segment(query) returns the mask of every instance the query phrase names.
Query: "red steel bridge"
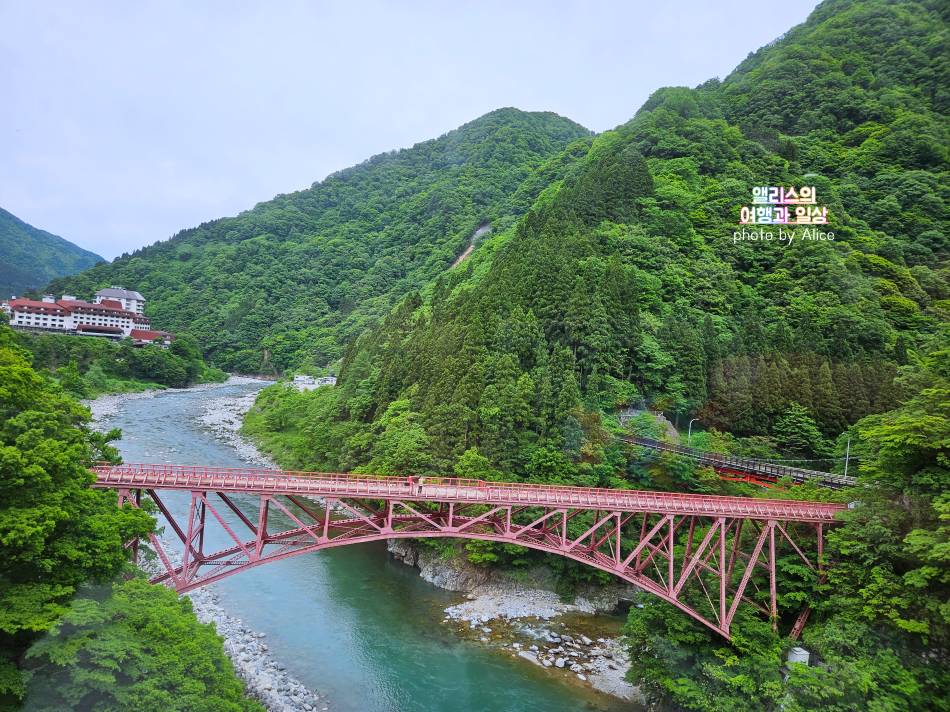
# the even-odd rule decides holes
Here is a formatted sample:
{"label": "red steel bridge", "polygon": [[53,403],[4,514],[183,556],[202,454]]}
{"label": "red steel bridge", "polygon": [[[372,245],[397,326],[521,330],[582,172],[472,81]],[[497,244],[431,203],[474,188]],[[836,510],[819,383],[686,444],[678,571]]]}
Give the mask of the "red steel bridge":
{"label": "red steel bridge", "polygon": [[[185,592],[266,563],[332,547],[396,538],[452,537],[504,542],[559,555],[610,573],[662,599],[727,638],[739,605],[756,608],[779,625],[777,560],[782,556],[793,556],[797,569],[816,579],[823,577],[823,535],[845,505],[787,500],[491,482],[450,478],[395,477],[152,464],[95,466],[96,487],[117,489],[119,505],[140,506],[143,496],[152,499],[173,532],[174,551],[153,534],[149,539],[165,570],[152,580]],[[190,493],[187,515],[175,517],[163,499],[169,491]],[[207,551],[206,536],[213,526],[225,532],[229,544],[218,551]],[[791,633],[796,638],[808,617],[807,607],[793,623]]]}
{"label": "red steel bridge", "polygon": [[746,482],[770,488],[785,478],[796,484],[812,482],[828,488],[838,489],[856,484],[856,479],[850,476],[786,466],[760,460],[711,452],[637,436],[625,436],[618,439],[628,443],[656,451],[667,452],[694,460],[700,464],[711,467],[717,471],[722,479]]}

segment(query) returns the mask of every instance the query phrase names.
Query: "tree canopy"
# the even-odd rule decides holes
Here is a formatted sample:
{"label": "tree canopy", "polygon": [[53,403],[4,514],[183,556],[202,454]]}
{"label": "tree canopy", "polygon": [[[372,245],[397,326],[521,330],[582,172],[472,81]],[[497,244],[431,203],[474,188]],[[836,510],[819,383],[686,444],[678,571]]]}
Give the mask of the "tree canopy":
{"label": "tree canopy", "polygon": [[[658,90],[629,122],[586,143],[572,145],[537,174],[552,176],[522,218],[495,233],[465,262],[404,297],[383,320],[348,343],[336,387],[302,393],[279,385],[262,392],[244,427],[287,466],[325,470],[372,469],[445,474],[476,468],[512,480],[729,493],[748,490],[721,482],[673,457],[643,454],[616,441],[616,408],[649,406],[681,424],[698,417],[703,446],[755,457],[817,460],[819,469],[839,469],[849,436],[872,494],[853,494],[862,501],[830,541],[831,556],[852,561],[820,593],[800,583],[780,603],[782,617],[795,616],[808,596],[822,599],[804,639],[824,665],[794,669],[786,683],[780,670],[789,644],[753,615],[737,620],[734,644],[726,645],[656,602],[632,611],[630,626],[638,675],[652,694],[694,709],[828,708],[941,709],[947,680],[926,673],[931,659],[946,661],[945,561],[934,559],[942,549],[946,451],[943,385],[919,383],[939,376],[950,308],[948,278],[948,116],[947,8],[942,3],[828,0],[803,24],[752,55],[724,80]],[[735,239],[740,207],[761,186],[813,186],[829,211],[834,240],[746,241]],[[516,559],[500,548],[478,547],[474,560],[509,565]],[[576,567],[550,561],[568,578],[586,575]],[[823,496],[812,488],[789,496]]]}
{"label": "tree canopy", "polygon": [[550,113],[530,113],[508,108],[494,111],[438,138],[401,150],[382,154],[333,175],[307,189],[277,197],[235,217],[211,221],[75,276],[55,281],[49,289],[83,295],[112,284],[133,286],[147,297],[150,317],[164,329],[193,336],[217,366],[246,373],[277,372],[303,365],[324,366],[342,355],[342,345],[384,314],[405,294],[424,285],[459,257],[480,225],[504,227],[528,208],[539,190],[557,174],[557,165],[547,166],[548,173],[536,175],[539,167],[570,144],[590,134],[575,122]]}
{"label": "tree canopy", "polygon": [[128,505],[119,510],[114,492],[91,488],[94,476],[88,468],[94,461],[117,460],[118,453],[109,443],[119,431],[102,434],[89,428],[89,411],[70,396],[58,382],[35,371],[12,329],[0,324],[0,710],[16,709],[25,696],[31,709],[196,710],[261,710],[257,704],[248,702],[212,628],[197,623],[188,604],[169,591],[137,579],[111,585],[120,574],[131,574],[125,542],[147,535],[155,525],[150,515]]}

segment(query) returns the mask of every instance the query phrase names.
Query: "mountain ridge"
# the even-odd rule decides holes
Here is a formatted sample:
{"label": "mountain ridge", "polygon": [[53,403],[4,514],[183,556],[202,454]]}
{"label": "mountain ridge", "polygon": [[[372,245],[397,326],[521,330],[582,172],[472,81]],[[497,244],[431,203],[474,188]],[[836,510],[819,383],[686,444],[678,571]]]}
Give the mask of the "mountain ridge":
{"label": "mountain ridge", "polygon": [[111,283],[133,285],[149,299],[150,315],[168,329],[193,333],[217,364],[250,373],[299,365],[324,365],[342,354],[342,344],[385,313],[400,296],[422,286],[460,255],[473,231],[486,221],[508,224],[529,206],[534,194],[517,192],[534,172],[573,141],[588,139],[590,132],[574,122],[549,112],[528,112],[507,108],[493,111],[443,135],[405,149],[376,155],[313,184],[310,188],[277,196],[235,216],[208,221],[78,276],[56,281],[50,288],[85,293]]}
{"label": "mountain ridge", "polygon": [[[628,613],[629,677],[653,704],[697,710],[942,709],[950,679],[940,668],[950,638],[937,543],[946,541],[948,326],[950,322],[950,175],[947,91],[950,81],[946,3],[829,0],[777,41],[749,56],[726,80],[657,90],[629,121],[568,152],[522,218],[497,233],[463,263],[409,296],[348,346],[335,387],[302,393],[280,384],[262,390],[243,427],[284,469],[395,474],[762,497],[749,485],[727,482],[681,458],[650,455],[613,437],[624,432],[662,439],[662,428],[647,413],[621,426],[617,410],[642,403],[690,429],[692,448],[767,460],[806,460],[840,473],[847,452],[860,486],[841,495],[854,503],[825,541],[830,578],[818,582],[789,555],[776,564],[791,592],[777,595],[775,617],[739,614],[727,644],[654,597],[646,596]],[[813,187],[836,239],[787,242],[737,239],[742,207],[752,205],[755,187]],[[545,563],[566,591],[597,576],[582,565],[482,541],[435,545],[443,556],[465,556],[474,564],[519,569]],[[825,499],[837,496],[809,486],[782,488],[785,499]],[[807,648],[815,665],[787,665],[787,651],[795,643]],[[803,609],[810,617],[799,644],[785,636]],[[583,536],[597,521],[579,514],[569,525],[571,536]],[[691,603],[716,607],[697,593]]]}
{"label": "mountain ridge", "polygon": [[41,288],[57,277],[80,271],[105,260],[100,256],[59,236],[31,225],[5,209],[0,208],[0,293],[4,298],[27,291]]}

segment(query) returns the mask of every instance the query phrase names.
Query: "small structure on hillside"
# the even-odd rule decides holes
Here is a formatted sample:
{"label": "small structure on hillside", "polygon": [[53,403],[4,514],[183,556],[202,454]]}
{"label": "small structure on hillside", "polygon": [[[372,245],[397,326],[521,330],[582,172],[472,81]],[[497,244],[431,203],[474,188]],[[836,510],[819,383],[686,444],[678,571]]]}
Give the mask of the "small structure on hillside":
{"label": "small structure on hillside", "polygon": [[307,375],[295,375],[293,379],[293,385],[301,391],[311,390],[315,388],[326,386],[335,386],[337,378],[334,376],[315,377]]}
{"label": "small structure on hillside", "polygon": [[171,343],[175,336],[168,332],[159,330],[137,329],[133,329],[130,334],[134,346],[143,346],[152,344],[161,346],[166,349]]}

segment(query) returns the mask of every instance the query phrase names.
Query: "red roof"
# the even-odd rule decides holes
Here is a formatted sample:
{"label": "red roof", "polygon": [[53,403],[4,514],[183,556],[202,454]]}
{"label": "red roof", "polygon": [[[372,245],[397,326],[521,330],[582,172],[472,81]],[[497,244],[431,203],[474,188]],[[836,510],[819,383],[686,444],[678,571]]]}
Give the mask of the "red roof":
{"label": "red roof", "polygon": [[39,308],[50,309],[58,311],[61,311],[65,308],[56,303],[44,302],[23,298],[9,300],[9,304],[12,309],[21,308]]}
{"label": "red roof", "polygon": [[86,309],[103,310],[115,312],[121,312],[121,315],[133,317],[135,313],[124,310],[121,307],[117,308],[106,303],[95,304],[79,300],[59,300],[57,303],[68,310],[81,309]]}
{"label": "red roof", "polygon": [[58,305],[55,303],[33,300],[25,298],[17,298],[9,301],[10,306],[26,306],[41,307],[54,308]]}
{"label": "red roof", "polygon": [[136,340],[151,341],[172,337],[172,335],[167,332],[154,330],[148,330],[132,329],[130,335],[131,338]]}
{"label": "red roof", "polygon": [[8,304],[12,310],[21,309],[36,309],[53,310],[59,313],[64,312],[71,312],[77,309],[112,312],[116,316],[122,316],[136,319],[147,318],[122,308],[119,302],[112,300],[106,300],[102,303],[95,304],[79,300],[59,300],[55,302],[45,302],[21,298],[9,300]]}

